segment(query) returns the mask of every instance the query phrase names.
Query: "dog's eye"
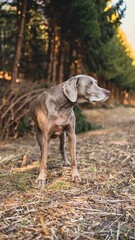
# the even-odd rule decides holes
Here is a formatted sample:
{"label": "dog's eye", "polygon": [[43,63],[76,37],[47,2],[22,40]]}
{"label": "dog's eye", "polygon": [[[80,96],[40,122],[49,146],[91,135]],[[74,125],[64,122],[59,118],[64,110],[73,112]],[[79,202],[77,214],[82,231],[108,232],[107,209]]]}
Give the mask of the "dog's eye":
{"label": "dog's eye", "polygon": [[90,80],[88,84],[89,86],[89,87],[94,83],[91,81]]}

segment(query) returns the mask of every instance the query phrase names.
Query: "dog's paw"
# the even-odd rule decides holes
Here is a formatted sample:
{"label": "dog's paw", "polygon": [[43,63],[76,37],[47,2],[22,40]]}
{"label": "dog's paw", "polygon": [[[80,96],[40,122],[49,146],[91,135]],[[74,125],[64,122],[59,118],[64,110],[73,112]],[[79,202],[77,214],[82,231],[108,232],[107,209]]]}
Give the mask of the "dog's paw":
{"label": "dog's paw", "polygon": [[72,181],[79,183],[81,182],[81,178],[78,172],[79,171],[73,171],[72,176]]}
{"label": "dog's paw", "polygon": [[63,162],[62,165],[66,167],[70,167],[71,165],[71,163],[67,160]]}
{"label": "dog's paw", "polygon": [[45,176],[41,175],[40,177],[40,174],[36,180],[36,184],[39,186],[44,186],[44,185],[46,181],[46,176],[44,175]]}

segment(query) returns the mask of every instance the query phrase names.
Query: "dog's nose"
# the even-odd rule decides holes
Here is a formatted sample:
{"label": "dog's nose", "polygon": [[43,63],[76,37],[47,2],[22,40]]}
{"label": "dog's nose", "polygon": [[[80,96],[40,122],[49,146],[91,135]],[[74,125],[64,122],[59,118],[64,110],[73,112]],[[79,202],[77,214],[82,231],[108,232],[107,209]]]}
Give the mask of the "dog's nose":
{"label": "dog's nose", "polygon": [[111,93],[109,90],[105,90],[106,95],[109,96]]}

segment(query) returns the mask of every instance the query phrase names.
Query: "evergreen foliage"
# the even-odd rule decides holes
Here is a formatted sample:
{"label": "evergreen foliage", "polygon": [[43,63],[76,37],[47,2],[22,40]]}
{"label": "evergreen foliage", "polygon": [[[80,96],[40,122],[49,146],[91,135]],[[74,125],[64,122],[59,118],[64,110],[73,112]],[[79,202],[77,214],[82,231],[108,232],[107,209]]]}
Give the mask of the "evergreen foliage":
{"label": "evergreen foliage", "polygon": [[[117,86],[123,89],[135,91],[135,69],[131,55],[130,57],[121,37],[117,35],[117,30],[120,25],[122,17],[124,16],[125,8],[123,0],[118,0],[117,4],[111,6],[109,0],[83,0],[71,0],[67,1],[57,0],[50,0],[46,1],[42,0],[29,0],[27,3],[27,9],[24,33],[24,38],[19,70],[19,75],[25,79],[32,80],[36,80],[47,79],[47,84],[51,82],[58,83],[66,79],[70,76],[79,72],[86,73],[86,68],[88,72],[96,74],[103,81],[113,82]],[[1,30],[0,41],[0,72],[7,72],[11,75],[14,54],[15,50],[16,34],[20,19],[20,14],[22,6],[22,1],[3,0],[0,4],[0,26]]]}
{"label": "evergreen foliage", "polygon": [[[23,18],[22,13],[23,0],[1,0],[0,5],[0,81],[2,100],[2,104],[6,101],[3,92],[5,93],[5,88],[10,85],[4,84],[4,79],[11,80],[13,66],[17,67],[18,77],[21,82],[28,83],[26,87],[35,89],[40,88],[44,85],[48,87],[51,85],[58,84],[72,76],[81,73],[95,76],[102,82],[102,86],[114,90],[116,85],[117,94],[121,97],[119,93],[125,92],[129,96],[128,92],[135,92],[135,65],[133,61],[133,57],[122,34],[118,33],[118,30],[125,11],[124,0],[118,0],[116,4],[111,6],[111,0],[70,0],[66,1],[58,0],[29,0],[25,1],[25,20],[21,38],[24,41],[20,43],[21,57],[16,65],[14,59],[17,42],[20,23]],[[76,128],[76,133],[96,128],[88,123],[79,108],[74,108],[77,123]],[[22,115],[18,127],[21,135],[29,128],[29,120],[26,116]],[[21,84],[22,89],[24,84]],[[37,82],[33,84],[34,80]],[[16,80],[16,75],[14,79]]]}
{"label": "evergreen foliage", "polygon": [[102,77],[108,81],[111,81],[121,89],[124,89],[128,91],[130,90],[134,91],[135,89],[135,67],[133,64],[133,59],[129,54],[128,50],[127,50],[125,42],[123,40],[120,35],[116,34],[108,43],[104,48],[103,51],[104,53],[103,58],[104,56],[104,61],[102,65]]}
{"label": "evergreen foliage", "polygon": [[78,106],[75,106],[74,109],[75,114],[76,118],[76,133],[86,132],[92,129],[92,125],[88,122],[87,122],[85,117],[82,113]]}

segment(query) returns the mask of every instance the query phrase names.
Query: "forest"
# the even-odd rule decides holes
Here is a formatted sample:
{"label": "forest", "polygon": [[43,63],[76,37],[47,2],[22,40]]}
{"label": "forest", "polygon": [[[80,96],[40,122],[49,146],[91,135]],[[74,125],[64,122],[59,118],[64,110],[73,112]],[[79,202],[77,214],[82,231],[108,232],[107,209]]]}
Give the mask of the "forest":
{"label": "forest", "polygon": [[[101,85],[111,90],[112,98],[115,102],[134,104],[135,78],[135,57],[133,52],[127,41],[125,36],[120,28],[121,20],[124,16],[126,8],[123,0],[120,0],[113,6],[109,0],[96,1],[88,0],[83,1],[69,0],[66,3],[60,0],[44,1],[45,0],[6,1],[2,0],[0,4],[0,12],[1,16],[0,25],[1,32],[0,39],[0,76],[1,98],[0,114],[2,118],[1,125],[1,129],[5,125],[5,130],[2,131],[2,138],[11,134],[15,135],[15,128],[18,129],[21,121],[27,121],[26,117],[28,102],[42,89],[62,82],[66,80],[71,76],[79,74],[85,74],[93,76],[97,79]],[[21,96],[21,102],[15,101]],[[25,103],[21,104],[24,95]],[[21,114],[16,108],[21,109]],[[31,92],[30,96],[27,92]],[[12,108],[11,101],[14,107]]]}
{"label": "forest", "polygon": [[[133,52],[126,39],[126,37],[120,28],[121,20],[124,16],[126,8],[123,0],[120,0],[113,6],[109,0],[95,1],[90,0],[80,1],[72,0],[65,2],[59,0],[45,1],[43,0],[7,1],[2,0],[0,4],[0,11],[1,17],[0,26],[1,30],[0,41],[0,77],[1,97],[0,108],[2,135],[2,139],[10,135],[16,135],[16,129],[18,129],[22,121],[27,122],[28,103],[34,96],[45,88],[62,82],[66,80],[70,77],[81,73],[93,76],[97,79],[101,85],[111,90],[113,101],[128,104],[134,104],[135,78],[135,57]],[[25,100],[22,106],[23,95]]]}
{"label": "forest", "polygon": [[[127,7],[124,0],[118,0],[115,5],[109,0],[70,0],[66,1],[58,0],[0,0],[0,7],[0,190],[1,194],[0,201],[0,239],[23,240],[29,239],[68,240],[135,240],[135,174],[134,170],[135,158],[135,59],[135,54],[127,39],[126,35],[121,29],[121,23],[125,15]],[[112,94],[107,101],[96,105],[84,104],[74,108],[76,119],[76,132],[77,144],[76,151],[78,168],[81,178],[80,184],[71,180],[71,166],[62,166],[62,158],[59,152],[59,141],[52,139],[48,153],[47,170],[47,178],[44,186],[38,186],[36,180],[39,170],[39,163],[41,159],[39,146],[36,142],[36,137],[34,125],[29,113],[30,102],[39,94],[50,87],[62,83],[71,77],[80,74],[94,77],[98,82],[99,86],[109,90]],[[67,157],[70,158],[68,147],[66,142]]]}

